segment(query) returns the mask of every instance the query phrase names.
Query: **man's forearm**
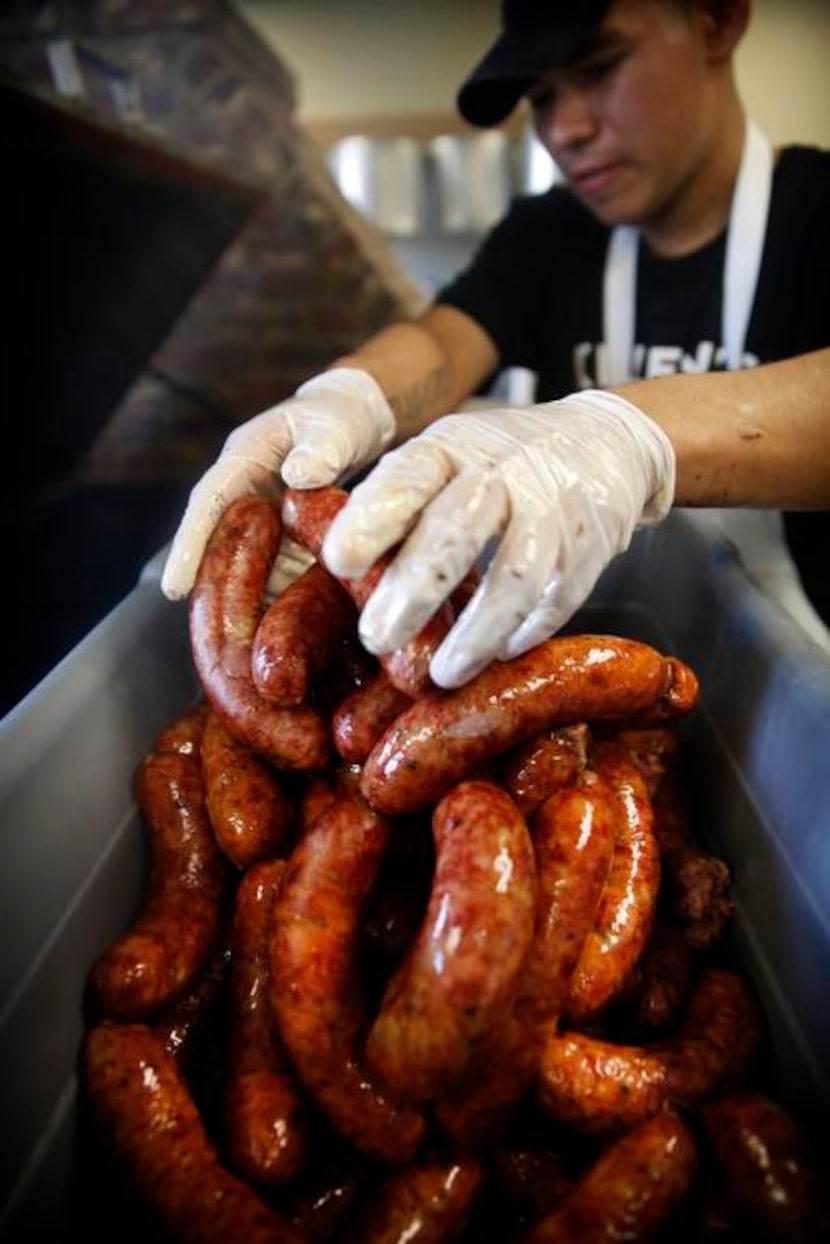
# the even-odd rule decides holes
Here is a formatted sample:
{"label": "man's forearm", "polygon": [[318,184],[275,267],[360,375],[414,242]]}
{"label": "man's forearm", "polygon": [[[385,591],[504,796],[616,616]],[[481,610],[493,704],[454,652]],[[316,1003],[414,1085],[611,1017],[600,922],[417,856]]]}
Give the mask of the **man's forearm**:
{"label": "man's forearm", "polygon": [[403,441],[420,431],[435,419],[457,409],[496,365],[497,357],[489,338],[471,320],[450,308],[432,308],[416,321],[392,325],[380,331],[349,355],[340,358],[332,365],[357,367],[368,371],[382,388],[395,414],[398,425],[397,441]]}
{"label": "man's forearm", "polygon": [[696,506],[735,506],[816,509],[830,508],[830,348],[785,361],[736,372],[679,375],[629,383],[614,390],[638,406],[667,432],[677,453],[676,504]]}

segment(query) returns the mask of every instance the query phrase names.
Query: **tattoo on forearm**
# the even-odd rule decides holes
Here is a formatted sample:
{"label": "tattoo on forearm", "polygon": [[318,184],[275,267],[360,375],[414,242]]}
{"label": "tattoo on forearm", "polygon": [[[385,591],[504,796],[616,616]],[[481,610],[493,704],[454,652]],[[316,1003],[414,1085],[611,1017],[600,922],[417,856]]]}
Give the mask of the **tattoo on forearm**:
{"label": "tattoo on forearm", "polygon": [[419,423],[424,414],[432,412],[434,407],[441,404],[449,389],[449,375],[446,367],[438,366],[404,390],[388,397],[401,430],[405,431],[410,423]]}

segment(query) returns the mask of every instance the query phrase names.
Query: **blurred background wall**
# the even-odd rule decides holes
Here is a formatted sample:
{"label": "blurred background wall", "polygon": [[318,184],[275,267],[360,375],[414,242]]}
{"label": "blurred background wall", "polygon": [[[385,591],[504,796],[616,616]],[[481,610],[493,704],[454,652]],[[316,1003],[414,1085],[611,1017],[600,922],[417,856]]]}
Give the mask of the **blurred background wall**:
{"label": "blurred background wall", "polygon": [[[323,133],[332,121],[392,114],[452,113],[459,79],[477,60],[499,28],[500,0],[235,0],[238,8],[295,70],[298,87],[297,116],[313,132]],[[830,4],[825,0],[754,0],[752,22],[737,56],[739,80],[750,110],[772,139],[830,145]]]}

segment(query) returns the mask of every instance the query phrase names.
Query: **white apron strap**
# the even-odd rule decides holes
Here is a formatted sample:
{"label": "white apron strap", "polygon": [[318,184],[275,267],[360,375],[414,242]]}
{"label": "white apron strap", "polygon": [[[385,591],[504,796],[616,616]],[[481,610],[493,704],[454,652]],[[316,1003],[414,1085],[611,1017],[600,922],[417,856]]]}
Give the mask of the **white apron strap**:
{"label": "white apron strap", "polygon": [[[741,163],[731,204],[724,269],[722,307],[722,340],[728,370],[740,369],[762,260],[771,192],[773,165],[771,145],[756,124],[750,120],[747,125]],[[632,359],[635,340],[637,259],[640,235],[633,226],[622,225],[613,230],[608,244],[603,281],[603,329],[604,347],[599,353],[597,382],[603,385],[620,384],[632,378]]]}
{"label": "white apron strap", "polygon": [[603,280],[603,318],[604,354],[601,346],[597,363],[598,383],[604,386],[626,383],[631,377],[631,361],[633,356],[636,313],[636,283],[639,242],[639,232],[635,227],[625,225],[614,228],[609,241]]}
{"label": "white apron strap", "polygon": [[759,277],[766,233],[773,174],[773,158],[771,146],[756,124],[750,120],[747,127],[743,157],[733,197],[726,248],[722,321],[722,338],[728,371],[742,368],[745,343]]}
{"label": "white apron strap", "polygon": [[[721,337],[727,370],[739,370],[743,364],[746,337],[752,312],[762,260],[772,187],[773,161],[771,145],[753,121],[747,124],[742,158],[731,205],[724,266]],[[727,508],[689,509],[685,514],[708,535],[728,539],[735,547],[748,573],[819,643],[830,652],[830,634],[809,602],[786,544],[781,513],[777,511]],[[628,225],[613,229],[607,251],[603,285],[603,344],[597,360],[597,382],[602,385],[622,384],[631,378],[635,338],[638,231]]]}

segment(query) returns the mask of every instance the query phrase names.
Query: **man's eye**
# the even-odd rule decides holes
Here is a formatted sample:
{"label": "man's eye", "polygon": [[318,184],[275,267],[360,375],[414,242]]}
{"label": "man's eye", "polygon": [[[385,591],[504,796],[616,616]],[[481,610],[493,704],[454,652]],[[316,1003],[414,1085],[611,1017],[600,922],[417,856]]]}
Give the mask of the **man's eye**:
{"label": "man's eye", "polygon": [[601,81],[606,77],[610,75],[620,62],[621,57],[616,57],[606,58],[584,65],[580,71],[580,75],[584,83],[589,84]]}
{"label": "man's eye", "polygon": [[551,102],[553,98],[553,89],[550,87],[538,87],[531,90],[528,94],[528,99],[531,106],[534,110],[540,111],[547,107]]}

